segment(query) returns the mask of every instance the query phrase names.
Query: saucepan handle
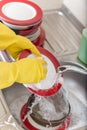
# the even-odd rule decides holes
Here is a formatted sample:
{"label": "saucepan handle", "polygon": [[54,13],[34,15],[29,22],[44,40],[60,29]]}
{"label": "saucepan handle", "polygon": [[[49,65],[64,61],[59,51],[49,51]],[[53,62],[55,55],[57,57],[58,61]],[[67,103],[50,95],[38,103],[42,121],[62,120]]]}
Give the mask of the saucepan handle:
{"label": "saucepan handle", "polygon": [[61,65],[63,66],[59,66],[57,69],[57,73],[61,73],[61,74],[67,71],[71,71],[76,72],[82,74],[87,75],[87,68],[83,67],[85,68],[78,67],[80,66],[70,65]]}

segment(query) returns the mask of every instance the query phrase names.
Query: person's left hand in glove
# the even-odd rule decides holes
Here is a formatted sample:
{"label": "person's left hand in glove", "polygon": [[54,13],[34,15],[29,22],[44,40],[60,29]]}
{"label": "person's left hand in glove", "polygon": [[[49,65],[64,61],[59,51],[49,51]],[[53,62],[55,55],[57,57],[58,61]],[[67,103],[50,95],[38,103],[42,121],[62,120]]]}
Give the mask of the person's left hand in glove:
{"label": "person's left hand in glove", "polygon": [[36,46],[31,43],[30,40],[22,36],[17,35],[10,29],[6,26],[4,24],[0,23],[0,50],[7,50],[12,57],[16,59],[18,59],[18,57],[23,50],[28,49],[38,57],[36,58],[26,58],[19,60],[21,61],[10,62],[12,63],[4,62],[0,62],[0,89],[6,88],[10,86],[15,82],[22,83],[35,83],[39,82],[46,77],[47,70],[46,67],[43,66],[46,65],[46,61],[45,63],[44,59],[39,59],[38,56],[42,57]]}
{"label": "person's left hand in glove", "polygon": [[42,56],[41,55],[39,51],[33,43],[28,39],[22,36],[18,35],[16,35],[14,31],[13,31],[8,27],[2,23],[0,21],[0,50],[7,50],[7,51],[13,58],[17,59],[19,55],[23,50],[28,49],[33,53],[38,56]]}
{"label": "person's left hand in glove", "polygon": [[46,64],[46,63],[43,58],[24,58],[18,61],[12,62],[0,62],[0,89],[6,88],[11,86],[12,84],[16,82],[21,83],[29,84],[33,83],[37,83],[44,79],[45,79],[47,71]]}

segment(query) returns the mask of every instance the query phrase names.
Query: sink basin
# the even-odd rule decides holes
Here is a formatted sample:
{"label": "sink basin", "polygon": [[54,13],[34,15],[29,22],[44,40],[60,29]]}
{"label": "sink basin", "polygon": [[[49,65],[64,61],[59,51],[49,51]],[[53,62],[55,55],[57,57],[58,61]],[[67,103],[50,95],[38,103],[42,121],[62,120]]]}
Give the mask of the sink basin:
{"label": "sink basin", "polygon": [[[86,96],[86,88],[87,76],[85,75],[81,75],[77,73],[73,72],[66,72],[62,75],[64,76],[63,88],[65,89],[65,93],[70,103],[71,107],[71,119],[70,130],[73,130],[79,126],[80,127],[85,126],[87,124],[87,120],[86,117],[87,113],[86,109],[87,111]],[[31,94],[22,84],[19,84],[15,83],[15,84],[8,88],[3,90],[3,93],[6,100],[7,101],[7,105],[9,106],[10,111],[14,117],[21,126],[22,128],[22,125],[20,119],[20,111],[22,106],[26,103],[28,99]],[[65,64],[66,63],[61,63],[61,65]]]}
{"label": "sink basin", "polygon": [[[87,113],[87,75],[80,74],[75,72],[67,72],[69,71],[66,72],[63,74],[64,78],[63,86],[66,91],[66,95],[70,103],[71,107],[71,119],[70,130],[74,130],[83,126],[87,126],[87,115],[86,117]],[[67,64],[66,65],[70,64],[70,61],[69,63],[67,62],[61,62],[61,65]],[[74,63],[72,61],[71,65],[73,64],[80,65],[82,64]]]}
{"label": "sink basin", "polygon": [[[75,72],[68,72],[68,71],[63,74],[64,80],[62,88],[63,87],[65,91],[66,96],[69,101],[71,106],[71,117],[70,130],[74,130],[81,127],[86,126],[87,126],[87,103],[86,99],[87,101],[86,93],[87,79],[87,75],[80,74]],[[9,109],[11,113],[14,117],[20,126],[23,127],[23,124],[21,123],[20,116],[20,111],[23,105],[27,102],[29,97],[31,94],[22,84],[14,83],[12,86],[6,89],[2,90],[4,96],[7,103]],[[69,63],[71,62],[60,62],[60,65],[66,65],[71,64]],[[78,66],[77,62],[74,63]],[[72,64],[73,64],[73,62],[71,63]]]}
{"label": "sink basin", "polygon": [[10,87],[6,89],[3,90],[3,93],[6,100],[7,104],[9,107],[11,113],[20,125],[21,125],[20,116],[20,111],[22,107],[27,101],[31,93],[21,84],[16,83],[14,84]]}

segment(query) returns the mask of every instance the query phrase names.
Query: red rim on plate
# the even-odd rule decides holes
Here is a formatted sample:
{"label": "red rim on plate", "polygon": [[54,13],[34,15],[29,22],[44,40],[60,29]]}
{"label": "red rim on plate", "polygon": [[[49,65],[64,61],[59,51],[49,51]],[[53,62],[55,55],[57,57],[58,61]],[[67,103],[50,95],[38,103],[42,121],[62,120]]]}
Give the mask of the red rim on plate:
{"label": "red rim on plate", "polygon": [[40,26],[42,22],[42,20],[40,23],[34,26],[32,26],[28,29],[24,30],[18,30],[18,34],[24,36],[29,35],[27,34],[32,34],[37,31],[37,30]]}
{"label": "red rim on plate", "polygon": [[[44,44],[45,39],[46,37],[44,29],[41,27],[40,28],[40,36],[36,39],[33,41],[31,42],[36,46],[43,46]],[[16,34],[21,35],[19,32],[20,31],[14,30],[16,31],[13,30]],[[37,30],[36,28],[35,33]],[[27,32],[26,31],[26,33],[27,33]]]}
{"label": "red rim on plate", "polygon": [[36,40],[32,41],[34,45],[39,46],[43,46],[44,44],[45,38],[46,38],[44,29],[41,27],[40,30],[40,35]]}
{"label": "red rim on plate", "polygon": [[[27,115],[28,111],[28,107],[27,102],[22,108],[20,112],[20,117],[24,127],[28,130],[40,130],[36,128],[29,122],[29,121],[26,115]],[[68,126],[69,128],[70,122],[70,114],[63,123],[59,126],[58,127],[56,130],[67,130]]]}
{"label": "red rim on plate", "polygon": [[[0,2],[0,18],[1,20],[12,24],[19,25],[30,25],[38,22],[41,21],[43,14],[41,8],[39,6],[32,2],[27,0],[12,0],[14,1],[10,0],[3,0],[1,1]],[[16,2],[23,4],[24,4],[24,6],[28,7],[28,6],[32,8],[35,12],[35,15],[31,18],[27,19],[29,18],[23,20],[17,19],[19,18],[12,18],[13,16],[12,17],[12,13],[11,16],[8,15],[10,11],[11,12],[12,8],[13,7],[10,8],[10,4],[14,3],[13,4]],[[9,11],[8,13],[8,9],[11,9]]]}
{"label": "red rim on plate", "polygon": [[[32,87],[27,86],[27,89],[33,93],[37,94],[35,95],[44,96],[50,96],[55,94],[59,91],[62,86],[62,83],[60,82],[56,83],[58,84],[53,85],[50,89],[46,89],[44,90],[40,89],[36,90],[31,88]],[[59,66],[60,66],[60,65],[57,59],[47,50],[41,47],[37,47],[39,51],[50,59],[54,65],[55,69]],[[29,50],[25,50],[20,54],[19,59],[19,60],[28,56],[29,56],[30,52]],[[61,77],[63,80],[62,74]]]}

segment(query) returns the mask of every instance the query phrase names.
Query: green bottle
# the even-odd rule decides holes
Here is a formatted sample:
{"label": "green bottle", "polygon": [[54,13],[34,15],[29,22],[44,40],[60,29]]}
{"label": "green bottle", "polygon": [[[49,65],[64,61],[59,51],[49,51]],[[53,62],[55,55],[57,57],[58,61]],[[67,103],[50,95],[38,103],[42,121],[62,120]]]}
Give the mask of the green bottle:
{"label": "green bottle", "polygon": [[82,63],[83,62],[85,64],[87,64],[87,28],[86,28],[84,29],[83,29],[81,41],[81,45],[78,53],[78,57]]}

